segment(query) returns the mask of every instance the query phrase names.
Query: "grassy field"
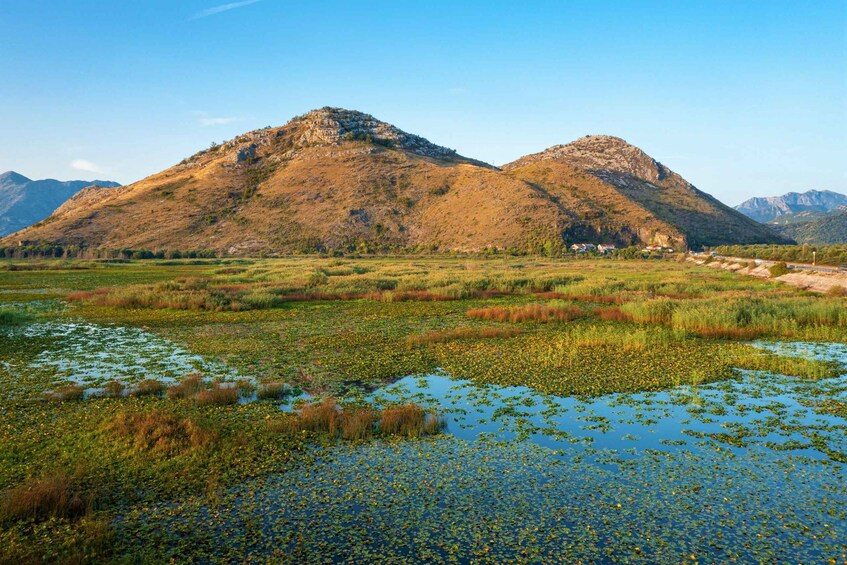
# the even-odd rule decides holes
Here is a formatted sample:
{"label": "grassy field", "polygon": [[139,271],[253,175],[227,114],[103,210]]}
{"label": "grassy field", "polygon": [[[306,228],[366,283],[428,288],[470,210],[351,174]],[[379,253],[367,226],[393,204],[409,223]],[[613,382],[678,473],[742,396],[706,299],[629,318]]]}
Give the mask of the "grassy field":
{"label": "grassy field", "polygon": [[[768,352],[750,345],[751,340],[847,343],[847,298],[813,295],[771,281],[751,279],[675,261],[401,258],[346,259],[302,258],[294,259],[106,262],[0,261],[0,411],[0,487],[5,493],[0,510],[2,562],[161,559],[167,554],[147,554],[115,531],[127,509],[160,507],[189,499],[213,503],[243,481],[305,469],[333,445],[384,443],[392,447],[438,435],[442,425],[438,410],[407,403],[374,405],[364,395],[402,377],[438,372],[481,385],[524,386],[540,394],[591,398],[609,394],[663,391],[739,378],[738,368],[769,372],[815,381],[838,375],[843,369],[832,361]],[[97,372],[97,361],[86,358],[92,343],[99,343],[104,356],[121,354],[124,373]],[[298,409],[280,411],[280,402],[302,391],[325,400],[302,401]],[[831,398],[824,410],[836,416],[844,403]],[[144,359],[146,344],[153,344],[163,359]],[[182,355],[195,365],[167,365]],[[835,461],[844,454],[828,447]]]}

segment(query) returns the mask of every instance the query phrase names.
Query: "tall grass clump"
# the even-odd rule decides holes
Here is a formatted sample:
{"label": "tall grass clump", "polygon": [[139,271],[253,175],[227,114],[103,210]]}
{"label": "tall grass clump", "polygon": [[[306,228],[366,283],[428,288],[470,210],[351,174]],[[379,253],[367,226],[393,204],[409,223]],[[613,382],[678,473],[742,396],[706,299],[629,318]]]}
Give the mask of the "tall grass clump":
{"label": "tall grass clump", "polygon": [[467,317],[492,321],[517,323],[531,321],[545,322],[568,321],[582,317],[586,314],[582,309],[572,306],[559,306],[544,304],[532,304],[524,306],[506,307],[497,306],[493,307],[471,309],[466,312]]}
{"label": "tall grass clump", "polygon": [[377,433],[388,436],[418,437],[438,433],[444,426],[444,420],[435,414],[428,414],[422,407],[412,404],[386,407],[378,413],[368,407],[349,407],[342,409],[332,397],[305,405],[300,408],[296,415],[271,425],[278,431],[297,432],[312,432],[346,440],[365,440]]}
{"label": "tall grass clump", "polygon": [[107,397],[117,398],[122,397],[126,389],[125,385],[121,382],[116,380],[111,380],[103,385],[103,395]]}
{"label": "tall grass clump", "polygon": [[387,407],[381,411],[379,425],[380,434],[410,437],[419,437],[434,434],[441,430],[444,425],[444,421],[435,414],[429,414],[420,406],[410,403],[401,406]]}
{"label": "tall grass clump", "polygon": [[285,383],[279,382],[267,382],[259,384],[257,391],[257,398],[261,400],[281,399],[289,394],[289,389]]}
{"label": "tall grass clump", "polygon": [[165,384],[159,380],[153,379],[145,379],[137,384],[129,393],[132,396],[160,396],[165,390]]}
{"label": "tall grass clump", "polygon": [[59,388],[55,390],[44,393],[43,398],[49,401],[60,402],[79,401],[84,399],[84,387],[74,383]]}
{"label": "tall grass clump", "polygon": [[671,321],[674,311],[678,305],[676,301],[666,298],[653,299],[623,304],[620,308],[622,312],[637,322],[644,323],[667,324]]}
{"label": "tall grass clump", "polygon": [[168,387],[167,392],[167,396],[172,399],[183,398],[188,398],[192,397],[198,393],[203,389],[204,385],[202,376],[195,373],[190,374],[183,377],[183,378],[178,384]]}
{"label": "tall grass clump", "polygon": [[29,315],[15,310],[7,309],[0,309],[0,327],[5,326],[12,326],[25,324],[32,319]]}
{"label": "tall grass clump", "polygon": [[215,383],[211,388],[201,390],[197,393],[195,398],[198,405],[204,406],[213,405],[229,405],[238,403],[238,389],[234,386],[226,386],[220,383]]}
{"label": "tall grass clump", "polygon": [[366,440],[373,436],[375,419],[376,419],[374,412],[369,408],[354,410],[346,410],[341,413],[340,420],[340,430],[342,439],[349,440]]}
{"label": "tall grass clump", "polygon": [[138,413],[125,411],[119,413],[106,425],[106,429],[115,436],[126,439],[135,450],[163,455],[173,455],[187,450],[205,447],[217,439],[217,434],[200,425],[192,419],[182,418],[164,411],[156,410]]}
{"label": "tall grass clump", "polygon": [[339,408],[334,398],[327,398],[322,401],[305,405],[300,410],[297,417],[298,428],[303,431],[308,431],[324,433],[334,436],[338,430],[340,417],[339,414]]}
{"label": "tall grass clump", "polygon": [[429,344],[440,343],[463,339],[486,339],[507,338],[517,336],[523,332],[517,328],[458,328],[451,330],[430,331],[422,335],[416,335],[407,337],[406,342],[408,347],[420,346]]}
{"label": "tall grass clump", "polygon": [[31,521],[43,521],[54,518],[75,520],[83,517],[91,512],[94,499],[93,495],[82,490],[76,486],[68,475],[62,472],[56,472],[34,479],[29,480],[18,486],[6,491],[0,509],[0,522]]}

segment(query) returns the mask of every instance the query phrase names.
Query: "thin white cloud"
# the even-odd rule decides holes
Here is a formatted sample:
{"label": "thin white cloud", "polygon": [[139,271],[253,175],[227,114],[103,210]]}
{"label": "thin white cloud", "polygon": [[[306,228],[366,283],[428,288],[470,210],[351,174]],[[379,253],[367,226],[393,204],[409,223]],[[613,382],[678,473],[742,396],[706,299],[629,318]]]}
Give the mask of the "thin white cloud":
{"label": "thin white cloud", "polygon": [[194,20],[204,18],[224,12],[260,2],[262,0],[243,0],[241,1],[233,2],[212,7],[195,13],[190,19]]}
{"label": "thin white cloud", "polygon": [[210,126],[223,125],[235,122],[238,119],[234,117],[203,117],[198,119],[198,123],[203,126]]}
{"label": "thin white cloud", "polygon": [[82,171],[95,173],[99,174],[103,174],[105,171],[101,168],[95,164],[89,161],[81,159],[76,159],[71,162],[70,166],[74,169]]}

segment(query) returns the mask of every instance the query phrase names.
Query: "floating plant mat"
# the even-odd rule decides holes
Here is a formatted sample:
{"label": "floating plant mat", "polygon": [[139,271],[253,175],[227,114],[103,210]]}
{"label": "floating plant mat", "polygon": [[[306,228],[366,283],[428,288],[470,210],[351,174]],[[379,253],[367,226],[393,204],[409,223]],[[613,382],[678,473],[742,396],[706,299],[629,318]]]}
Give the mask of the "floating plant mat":
{"label": "floating plant mat", "polygon": [[[316,450],[313,462],[289,472],[261,476],[224,493],[214,504],[202,496],[175,504],[133,508],[119,522],[130,552],[139,550],[129,532],[144,531],[144,545],[161,544],[162,557],[207,562],[223,560],[402,562],[426,560],[472,562],[592,562],[678,563],[687,562],[845,562],[847,542],[847,418],[818,410],[817,398],[845,399],[846,377],[816,381],[745,371],[738,379],[658,393],[622,394],[586,399],[549,397],[525,388],[484,386],[439,375],[406,378],[361,399],[379,404],[412,401],[441,410],[449,422],[445,436],[413,442],[377,442]],[[843,361],[841,345],[820,348],[818,355]]]}
{"label": "floating plant mat", "polygon": [[241,377],[234,370],[221,363],[214,362],[192,353],[170,341],[138,328],[100,325],[87,323],[58,323],[48,322],[33,324],[10,330],[30,339],[45,338],[50,340],[51,345],[35,356],[29,367],[34,370],[52,370],[57,380],[71,381],[88,386],[96,386],[115,379],[130,384],[149,378],[171,382],[196,371],[211,379],[231,380]]}
{"label": "floating plant mat", "polygon": [[284,474],[275,474],[246,482],[212,505],[200,498],[178,504],[134,508],[119,523],[123,543],[160,547],[164,557],[195,562],[241,561],[352,562],[480,561],[485,562],[628,562],[651,563],[713,562],[824,562],[844,554],[845,518],[844,467],[755,448],[738,455],[719,449],[710,452],[652,455],[619,469],[600,468],[571,452],[563,456],[531,443],[469,442],[448,437],[417,442],[375,443],[323,452],[313,464]]}
{"label": "floating plant mat", "polygon": [[530,441],[551,449],[580,448],[613,460],[635,459],[652,450],[669,452],[695,448],[705,438],[708,450],[715,439],[740,452],[753,442],[813,457],[830,457],[847,462],[847,419],[816,410],[816,398],[846,398],[847,381],[844,377],[813,382],[777,375],[745,371],[739,379],[692,387],[679,387],[668,392],[612,395],[587,399],[541,395],[525,387],[478,386],[469,381],[451,379],[445,376],[407,377],[379,391],[367,399],[378,404],[402,402],[413,402],[442,411],[447,418],[447,432],[465,440]]}

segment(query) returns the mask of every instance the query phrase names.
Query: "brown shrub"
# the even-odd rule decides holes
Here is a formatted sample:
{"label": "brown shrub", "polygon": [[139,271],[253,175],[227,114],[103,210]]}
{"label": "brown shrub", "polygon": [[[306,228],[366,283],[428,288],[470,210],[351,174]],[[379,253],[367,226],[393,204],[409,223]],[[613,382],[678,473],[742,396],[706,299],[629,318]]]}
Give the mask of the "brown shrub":
{"label": "brown shrub", "polygon": [[151,452],[164,455],[172,455],[191,449],[201,448],[208,445],[217,439],[217,435],[190,419],[178,417],[172,414],[161,411],[151,411],[142,413],[121,412],[106,426],[108,431],[119,437],[126,438],[136,450]]}
{"label": "brown shrub", "polygon": [[467,310],[466,315],[473,318],[503,322],[516,322],[536,321],[540,322],[569,321],[584,316],[585,312],[579,308],[571,306],[565,307],[552,306],[543,304],[531,304],[526,306],[512,307],[492,307]]}
{"label": "brown shrub", "polygon": [[91,511],[93,502],[93,496],[82,491],[73,485],[71,479],[65,474],[60,472],[46,475],[38,479],[29,480],[20,486],[7,490],[0,514],[3,521],[19,521],[26,520],[41,521],[53,518],[61,518],[74,520],[83,517]]}
{"label": "brown shrub", "polygon": [[225,386],[220,383],[215,383],[211,388],[199,391],[196,396],[197,403],[202,406],[209,405],[225,405],[236,404],[238,401],[238,389],[234,386]]}
{"label": "brown shrub", "polygon": [[847,297],[847,286],[833,285],[827,290],[826,295],[836,297]]}

